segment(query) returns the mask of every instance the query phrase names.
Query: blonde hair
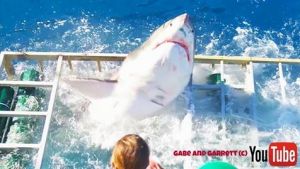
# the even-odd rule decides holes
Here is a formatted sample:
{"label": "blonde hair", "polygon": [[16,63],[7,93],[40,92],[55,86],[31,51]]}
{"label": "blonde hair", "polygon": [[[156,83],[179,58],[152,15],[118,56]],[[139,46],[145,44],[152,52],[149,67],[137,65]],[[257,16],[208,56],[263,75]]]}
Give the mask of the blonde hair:
{"label": "blonde hair", "polygon": [[112,154],[111,162],[113,169],[146,169],[149,164],[149,157],[150,153],[149,148],[147,144],[140,136],[134,134],[130,134],[123,137],[119,140],[117,142],[115,146],[114,147]]}

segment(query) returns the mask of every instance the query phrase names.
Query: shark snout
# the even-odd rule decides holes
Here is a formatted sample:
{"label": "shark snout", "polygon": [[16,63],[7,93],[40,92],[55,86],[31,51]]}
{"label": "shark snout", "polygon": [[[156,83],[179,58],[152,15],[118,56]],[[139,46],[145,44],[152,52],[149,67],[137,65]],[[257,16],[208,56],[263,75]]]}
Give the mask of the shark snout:
{"label": "shark snout", "polygon": [[184,26],[185,25],[190,29],[192,30],[193,28],[191,23],[190,16],[187,14],[185,14],[184,22]]}
{"label": "shark snout", "polygon": [[181,23],[183,23],[185,25],[189,25],[187,26],[191,27],[190,16],[186,13],[183,14],[177,17],[181,18],[180,19]]}
{"label": "shark snout", "polygon": [[183,13],[184,17],[184,24],[190,24],[190,20],[189,15],[185,13],[184,15]]}

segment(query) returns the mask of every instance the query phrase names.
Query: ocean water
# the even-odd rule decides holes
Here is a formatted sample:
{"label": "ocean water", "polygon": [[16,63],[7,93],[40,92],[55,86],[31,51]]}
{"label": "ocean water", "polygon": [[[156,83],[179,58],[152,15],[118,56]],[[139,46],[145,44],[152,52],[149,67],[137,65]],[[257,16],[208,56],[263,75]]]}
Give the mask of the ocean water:
{"label": "ocean water", "polygon": [[[43,168],[92,168],[108,169],[112,145],[122,136],[127,133],[137,133],[144,137],[150,145],[152,157],[158,160],[165,168],[180,169],[188,169],[197,168],[205,162],[214,159],[218,159],[230,162],[241,169],[256,168],[271,168],[265,163],[252,163],[249,157],[173,157],[173,150],[224,149],[247,149],[255,145],[262,148],[267,148],[272,141],[292,141],[300,144],[300,79],[299,75],[300,66],[294,65],[283,65],[284,70],[287,97],[285,103],[281,97],[278,75],[276,66],[268,64],[255,64],[256,94],[257,101],[256,106],[257,118],[253,117],[247,110],[250,98],[246,92],[235,89],[230,85],[245,84],[245,70],[239,66],[225,66],[226,81],[228,85],[227,92],[226,117],[220,117],[218,97],[218,91],[211,91],[187,90],[157,116],[152,117],[139,121],[122,121],[118,125],[110,126],[104,125],[98,120],[92,120],[87,116],[86,106],[89,102],[75,93],[64,84],[60,84],[43,163]],[[300,1],[292,0],[222,0],[176,1],[136,0],[127,1],[89,0],[84,1],[76,0],[55,1],[47,0],[0,0],[0,51],[55,51],[78,52],[104,52],[127,53],[141,45],[157,27],[166,21],[186,11],[190,16],[196,32],[196,53],[208,55],[227,55],[256,56],[280,58],[297,58],[300,54]],[[77,62],[74,73],[65,68],[62,76],[67,77],[71,75],[97,75],[95,64],[88,62]],[[201,72],[209,72],[210,65],[195,65],[195,84],[203,79]],[[46,64],[45,78],[49,80],[53,71],[54,63],[50,62]],[[109,71],[119,67],[120,63],[103,63],[104,71]],[[26,67],[23,63],[15,63],[19,71]],[[28,164],[27,168],[32,168],[32,164]]]}

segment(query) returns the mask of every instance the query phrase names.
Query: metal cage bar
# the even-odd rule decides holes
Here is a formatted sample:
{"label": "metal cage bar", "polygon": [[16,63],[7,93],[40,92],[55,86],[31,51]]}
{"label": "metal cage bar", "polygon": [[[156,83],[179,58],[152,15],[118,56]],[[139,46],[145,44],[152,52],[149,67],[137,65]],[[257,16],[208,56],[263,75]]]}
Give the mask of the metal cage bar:
{"label": "metal cage bar", "polygon": [[[61,52],[2,52],[4,56],[12,59],[21,57],[22,58],[26,57],[31,59],[40,60],[56,60],[57,56],[62,56],[64,60],[69,60],[95,61],[99,60],[100,61],[123,61],[128,54],[118,53],[81,53]],[[195,62],[206,63],[210,63],[210,64],[214,63],[219,64],[222,59],[225,64],[249,64],[250,62],[255,63],[269,63],[296,64],[300,64],[300,59],[280,58],[268,58],[260,56],[255,56],[251,57],[247,56],[215,56],[201,55],[197,54],[194,58]]]}
{"label": "metal cage bar", "polygon": [[36,162],[35,168],[38,169],[40,169],[42,164],[43,156],[47,139],[48,134],[51,120],[51,118],[53,111],[55,100],[56,95],[61,72],[63,57],[59,55],[56,67],[56,69],[54,81],[54,85],[52,88],[49,101],[47,114],[44,126],[43,131],[42,137],[40,142],[40,146],[37,157]]}

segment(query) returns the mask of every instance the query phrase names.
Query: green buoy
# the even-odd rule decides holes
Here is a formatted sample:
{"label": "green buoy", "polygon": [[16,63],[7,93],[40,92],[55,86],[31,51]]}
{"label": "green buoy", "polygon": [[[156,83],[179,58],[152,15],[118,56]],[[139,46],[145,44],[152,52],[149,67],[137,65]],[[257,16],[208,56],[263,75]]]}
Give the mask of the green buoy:
{"label": "green buoy", "polygon": [[236,167],[229,163],[220,161],[211,161],[213,162],[209,162],[200,167],[199,169],[237,169]]}
{"label": "green buoy", "polygon": [[10,110],[12,101],[14,96],[14,89],[10,87],[5,86],[1,86],[0,89],[0,111],[5,111]]}
{"label": "green buoy", "polygon": [[[14,96],[14,89],[10,87],[5,86],[1,86],[0,89],[0,111],[9,111],[11,108],[12,101]],[[0,117],[0,142],[5,142],[6,136],[6,132],[5,132],[7,127],[8,119],[10,118],[6,117]]]}
{"label": "green buoy", "polygon": [[[29,69],[27,70],[26,70],[21,74],[20,79],[22,81],[37,81],[41,80],[39,78],[40,75],[39,72],[34,69]],[[34,95],[35,89],[34,87],[20,87],[18,90],[18,95],[17,93],[18,97],[20,95]]]}
{"label": "green buoy", "polygon": [[209,75],[207,79],[209,84],[218,84],[223,83],[223,82],[221,78],[221,74],[219,73],[214,73],[210,75]]}
{"label": "green buoy", "polygon": [[39,80],[40,73],[34,69],[27,69],[29,70],[25,70],[21,75],[20,79],[23,81],[39,81],[40,79]]}

